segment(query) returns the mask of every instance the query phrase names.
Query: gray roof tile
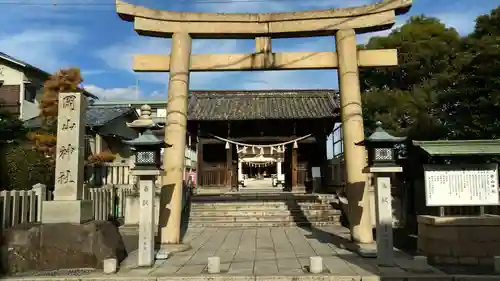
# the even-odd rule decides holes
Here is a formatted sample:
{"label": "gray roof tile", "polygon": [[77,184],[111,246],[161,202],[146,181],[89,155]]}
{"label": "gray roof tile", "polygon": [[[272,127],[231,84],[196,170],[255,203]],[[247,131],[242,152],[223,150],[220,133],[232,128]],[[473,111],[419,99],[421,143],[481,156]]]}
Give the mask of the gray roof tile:
{"label": "gray roof tile", "polygon": [[[85,114],[85,119],[87,126],[91,127],[95,127],[102,126],[121,116],[135,110],[129,106],[89,106]],[[25,124],[28,128],[37,128],[41,127],[41,117],[36,117],[26,121]]]}
{"label": "gray roof tile", "polygon": [[189,120],[196,121],[237,120],[287,119],[310,119],[333,118],[338,117],[339,109],[336,90],[261,90],[257,91],[192,91],[189,103]]}

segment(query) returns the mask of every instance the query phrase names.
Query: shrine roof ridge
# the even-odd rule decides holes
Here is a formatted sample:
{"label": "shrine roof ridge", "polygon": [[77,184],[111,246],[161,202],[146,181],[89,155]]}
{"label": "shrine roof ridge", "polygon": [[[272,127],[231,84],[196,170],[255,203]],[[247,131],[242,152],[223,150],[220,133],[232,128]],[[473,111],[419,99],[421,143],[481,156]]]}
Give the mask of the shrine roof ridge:
{"label": "shrine roof ridge", "polygon": [[250,98],[259,97],[274,97],[278,96],[283,97],[289,97],[293,98],[298,97],[308,97],[319,96],[323,97],[331,95],[336,95],[340,92],[336,89],[267,89],[265,90],[194,90],[190,91],[190,95],[195,95],[200,98],[242,98],[246,97]]}

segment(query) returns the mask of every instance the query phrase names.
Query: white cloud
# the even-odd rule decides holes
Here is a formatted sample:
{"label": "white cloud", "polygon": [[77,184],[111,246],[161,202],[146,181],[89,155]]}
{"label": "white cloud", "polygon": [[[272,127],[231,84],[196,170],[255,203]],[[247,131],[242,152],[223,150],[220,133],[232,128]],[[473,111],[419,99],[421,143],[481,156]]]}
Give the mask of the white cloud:
{"label": "white cloud", "polygon": [[[167,85],[169,77],[168,73],[134,73],[132,67],[134,54],[170,54],[170,39],[161,39],[135,36],[125,41],[115,44],[97,52],[97,56],[103,60],[109,67],[119,70],[126,71],[136,76],[138,80],[148,81],[157,83]],[[245,42],[236,40],[194,40],[192,53],[236,53],[243,46]],[[207,83],[215,83],[217,79],[221,78],[224,74],[220,72],[212,73],[191,73],[191,83],[195,87],[199,86],[201,87]]]}
{"label": "white cloud", "polygon": [[13,34],[0,34],[0,51],[40,68],[49,72],[53,72],[62,67],[69,66],[68,61],[64,58],[65,53],[69,51],[80,42],[82,36],[78,33],[64,28],[53,28],[49,29],[34,29],[26,30],[22,32]]}
{"label": "white cloud", "polygon": [[136,100],[140,98],[142,94],[141,92],[137,90],[136,86],[132,86],[125,88],[115,88],[105,89],[91,84],[86,86],[85,84],[84,89],[93,94],[99,97],[99,99],[106,100]]}

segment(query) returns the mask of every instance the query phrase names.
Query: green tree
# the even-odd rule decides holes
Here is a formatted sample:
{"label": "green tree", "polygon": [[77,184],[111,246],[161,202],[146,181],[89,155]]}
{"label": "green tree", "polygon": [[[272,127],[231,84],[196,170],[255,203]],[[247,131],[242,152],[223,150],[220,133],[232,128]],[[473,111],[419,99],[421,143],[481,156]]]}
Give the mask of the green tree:
{"label": "green tree", "polygon": [[[0,106],[0,145],[5,145],[3,144],[14,142],[18,142],[24,140],[26,136],[26,131],[22,121],[16,115],[5,109]],[[1,105],[4,101],[0,101]]]}
{"label": "green tree", "polygon": [[461,45],[461,38],[455,29],[447,27],[437,19],[421,15],[412,17],[402,26],[394,30],[387,37],[374,37],[362,48],[367,49],[398,49],[398,66],[394,67],[367,69],[361,70],[362,86],[363,89],[379,88],[409,90],[427,80],[431,80],[438,82],[436,79],[442,77],[446,80],[448,73],[452,67],[451,61],[455,58]]}
{"label": "green tree", "polygon": [[500,36],[500,5],[494,9],[488,14],[482,15],[477,18],[476,21],[475,29],[469,37],[476,38],[480,38],[486,36]]}
{"label": "green tree", "polygon": [[454,28],[448,28],[437,19],[419,15],[411,18],[401,27],[391,32],[387,37],[373,37],[362,49],[397,49],[399,65],[395,67],[365,69],[361,70],[361,77],[365,122],[368,134],[373,129],[376,121],[380,120],[393,133],[397,135],[405,135],[415,139],[434,139],[442,137],[444,133],[438,114],[440,110],[435,106],[441,91],[455,71],[453,62],[461,45],[461,38]]}
{"label": "green tree", "polygon": [[463,39],[463,49],[455,63],[460,68],[449,82],[447,89],[440,98],[441,116],[444,124],[448,131],[449,138],[464,139],[499,138],[500,132],[500,90],[500,6],[489,14],[479,16],[476,21],[475,30],[467,37]]}

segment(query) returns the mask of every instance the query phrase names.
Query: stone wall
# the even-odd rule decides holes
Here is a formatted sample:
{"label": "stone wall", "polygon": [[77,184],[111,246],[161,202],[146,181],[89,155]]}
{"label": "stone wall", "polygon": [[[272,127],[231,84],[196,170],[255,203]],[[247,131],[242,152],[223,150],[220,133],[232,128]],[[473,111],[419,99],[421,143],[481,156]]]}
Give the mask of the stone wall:
{"label": "stone wall", "polygon": [[450,217],[418,216],[418,250],[420,254],[428,257],[431,262],[443,264],[462,264],[466,265],[485,264],[493,264],[493,257],[500,256],[500,216],[488,215],[478,217]]}

